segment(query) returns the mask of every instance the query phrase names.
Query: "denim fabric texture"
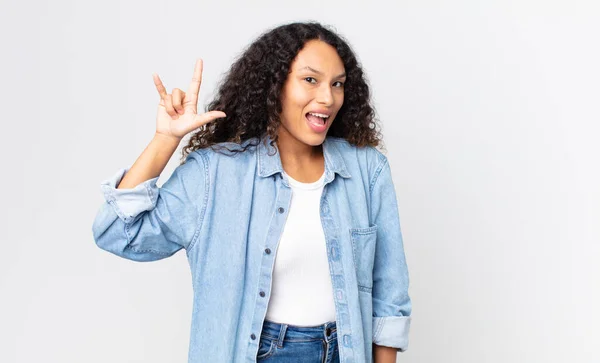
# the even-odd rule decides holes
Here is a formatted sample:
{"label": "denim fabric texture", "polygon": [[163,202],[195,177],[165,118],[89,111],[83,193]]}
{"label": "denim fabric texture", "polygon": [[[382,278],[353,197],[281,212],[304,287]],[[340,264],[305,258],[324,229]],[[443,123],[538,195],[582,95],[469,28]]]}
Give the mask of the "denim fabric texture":
{"label": "denim fabric texture", "polygon": [[[152,261],[169,257],[181,249],[185,249],[191,271],[194,297],[188,358],[190,363],[211,362],[256,362],[270,294],[273,267],[279,240],[285,223],[292,192],[283,170],[278,150],[270,145],[268,137],[263,142],[253,139],[245,141],[259,144],[239,153],[218,152],[210,148],[197,150],[189,154],[184,164],[177,167],[161,188],[156,185],[158,177],[146,181],[131,189],[115,189],[129,168],[122,168],[111,178],[100,184],[106,201],[99,208],[92,227],[93,237],[99,247],[118,256],[137,261]],[[402,350],[407,349],[412,307],[408,292],[409,282],[395,190],[387,157],[373,147],[357,147],[340,138],[327,137],[323,144],[325,163],[325,184],[321,198],[320,216],[325,236],[336,311],[336,330],[340,363],[372,362],[372,343]],[[245,145],[222,143],[231,150]]]}
{"label": "denim fabric texture", "polygon": [[339,354],[337,338],[337,331],[335,322],[327,322],[320,326],[306,327],[301,327],[285,324],[281,324],[265,320],[263,325],[257,357],[257,362],[274,363],[339,363]]}

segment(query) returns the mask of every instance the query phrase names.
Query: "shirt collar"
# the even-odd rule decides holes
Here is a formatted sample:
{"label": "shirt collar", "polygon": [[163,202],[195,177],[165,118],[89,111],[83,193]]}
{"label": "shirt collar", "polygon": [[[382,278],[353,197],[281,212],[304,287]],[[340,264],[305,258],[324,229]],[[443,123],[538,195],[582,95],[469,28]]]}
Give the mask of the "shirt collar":
{"label": "shirt collar", "polygon": [[[271,140],[267,134],[258,145],[258,174],[262,177],[268,177],[277,173],[282,173],[283,169],[279,152],[277,148],[273,147],[269,144]],[[350,178],[351,176],[348,171],[346,165],[336,142],[327,137],[323,143],[323,150],[325,161],[325,184],[331,181],[336,173],[345,178]]]}

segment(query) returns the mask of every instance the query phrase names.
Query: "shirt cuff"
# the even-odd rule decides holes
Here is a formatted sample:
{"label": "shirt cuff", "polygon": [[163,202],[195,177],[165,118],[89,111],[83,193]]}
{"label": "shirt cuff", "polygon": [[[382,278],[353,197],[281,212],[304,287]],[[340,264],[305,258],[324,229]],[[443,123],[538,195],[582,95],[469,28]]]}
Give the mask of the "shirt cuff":
{"label": "shirt cuff", "polygon": [[408,336],[411,318],[410,316],[389,316],[387,317],[373,317],[373,343],[377,345],[396,348],[402,352],[406,350],[408,346]]}
{"label": "shirt cuff", "polygon": [[156,204],[158,196],[158,188],[156,184],[159,177],[152,178],[139,184],[133,188],[125,189],[117,189],[116,187],[130,168],[122,168],[110,178],[101,182],[101,188],[105,199],[113,208],[118,217],[126,223],[130,222],[138,215],[144,211],[152,210]]}

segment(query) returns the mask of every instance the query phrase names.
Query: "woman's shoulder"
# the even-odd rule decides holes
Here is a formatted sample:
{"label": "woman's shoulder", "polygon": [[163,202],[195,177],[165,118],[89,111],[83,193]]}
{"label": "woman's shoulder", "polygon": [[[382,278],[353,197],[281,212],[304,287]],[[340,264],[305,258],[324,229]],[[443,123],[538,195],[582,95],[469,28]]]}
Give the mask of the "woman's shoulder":
{"label": "woman's shoulder", "polygon": [[205,165],[205,167],[211,169],[217,167],[221,169],[239,168],[244,165],[248,165],[256,162],[254,155],[257,147],[255,142],[252,140],[247,140],[241,143],[229,142],[220,142],[207,147],[197,149],[189,153],[186,159],[186,163],[191,158]]}
{"label": "woman's shoulder", "polygon": [[332,137],[328,139],[329,145],[330,157],[337,161],[339,157],[344,162],[340,163],[334,160],[334,164],[343,165],[343,169],[347,170],[348,174],[358,177],[354,179],[366,185],[372,186],[375,181],[387,163],[387,157],[379,150],[373,146],[358,146],[351,143],[344,139]]}
{"label": "woman's shoulder", "polygon": [[380,150],[373,146],[359,146],[352,144],[343,138],[330,136],[326,139],[341,153],[344,158],[357,158],[366,161],[370,163],[374,163],[378,164],[387,160],[387,157]]}

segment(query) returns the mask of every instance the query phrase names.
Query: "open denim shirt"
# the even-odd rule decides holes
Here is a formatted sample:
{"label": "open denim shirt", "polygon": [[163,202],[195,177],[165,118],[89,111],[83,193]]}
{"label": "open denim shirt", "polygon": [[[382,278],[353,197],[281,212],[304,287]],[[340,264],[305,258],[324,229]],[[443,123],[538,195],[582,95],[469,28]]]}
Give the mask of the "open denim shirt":
{"label": "open denim shirt", "polygon": [[[194,297],[188,362],[255,362],[261,330],[268,306],[276,251],[291,201],[292,191],[285,176],[278,151],[267,144],[267,140],[236,154],[207,148],[193,151],[160,188],[156,184],[158,177],[146,181],[131,189],[115,189],[128,169],[124,168],[101,184],[106,202],[100,207],[93,224],[93,236],[99,247],[116,255],[136,261],[152,261],[168,257],[185,248],[191,270]],[[320,205],[320,216],[324,231],[335,306],[340,358],[341,363],[372,362],[372,343],[396,348],[401,352],[407,348],[411,309],[408,287],[409,283],[395,191],[387,158],[373,147],[357,147],[340,138],[327,137],[323,144],[325,163],[325,182]],[[223,143],[231,149],[244,145]]]}

